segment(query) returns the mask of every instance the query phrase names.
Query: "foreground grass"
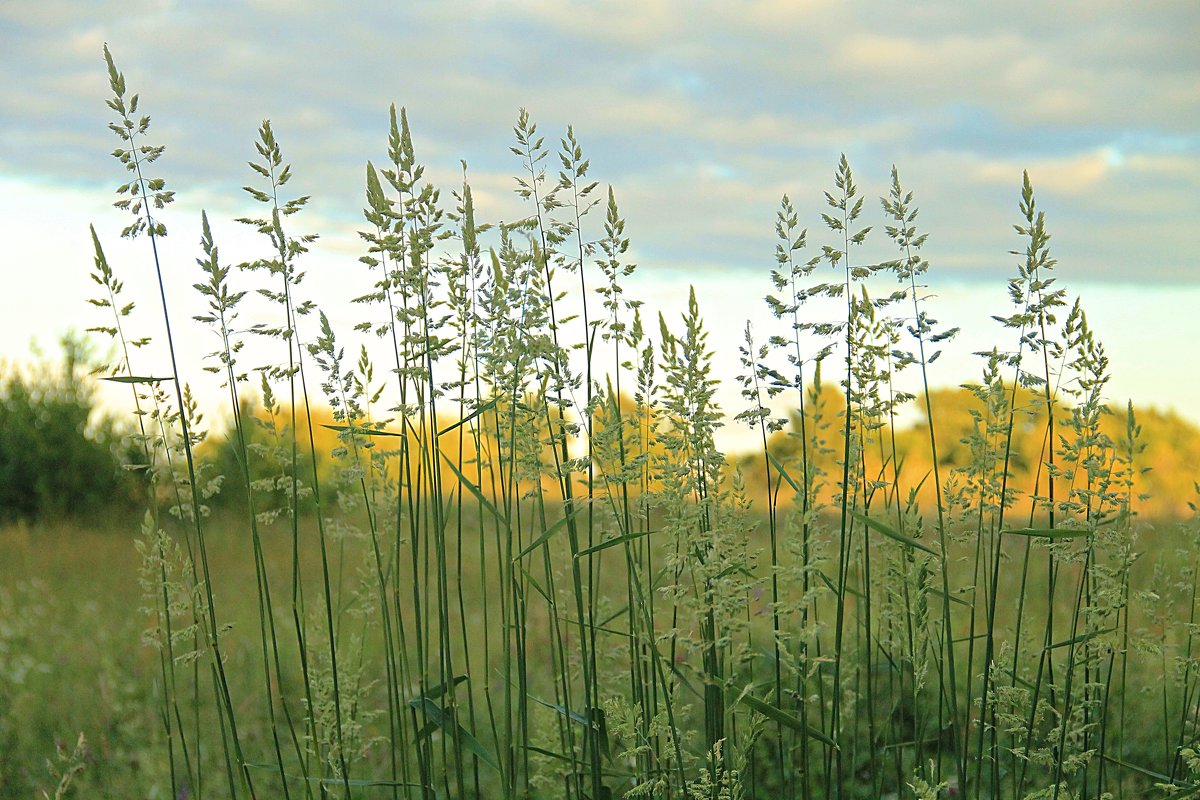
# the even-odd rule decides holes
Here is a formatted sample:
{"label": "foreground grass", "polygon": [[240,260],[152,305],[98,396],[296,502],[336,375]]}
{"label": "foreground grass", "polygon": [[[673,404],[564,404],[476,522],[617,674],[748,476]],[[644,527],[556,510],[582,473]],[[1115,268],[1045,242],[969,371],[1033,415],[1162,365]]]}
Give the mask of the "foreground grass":
{"label": "foreground grass", "polygon": [[[77,796],[167,797],[170,791],[169,754],[162,730],[156,651],[145,639],[137,565],[128,535],[136,520],[92,530],[77,523],[13,526],[0,531],[0,682],[0,798],[23,798],[52,792],[67,766],[62,756],[82,733],[87,746],[72,783]],[[213,519],[210,553],[214,570],[222,576],[220,599],[225,619],[237,630],[253,630],[258,624],[253,563],[247,560],[237,518]],[[1124,740],[1123,760],[1161,768],[1162,730],[1143,721],[1163,718],[1162,665],[1147,653],[1134,673],[1144,676],[1129,686],[1128,719],[1139,721]],[[1147,554],[1130,579],[1135,593],[1191,580],[1191,569],[1171,556],[1183,542],[1177,525],[1145,530],[1142,540]],[[246,747],[271,747],[260,735],[268,722],[257,708],[254,653],[232,645],[229,654],[231,689],[248,736]],[[376,716],[364,723],[363,739],[374,744],[357,767],[363,773],[387,771],[386,722]],[[365,542],[352,539],[340,553],[334,570],[343,576],[338,596],[352,594],[356,566],[369,554]],[[286,530],[274,530],[264,540],[269,563],[286,565],[291,552]],[[770,641],[770,607],[759,599],[749,610],[760,641]],[[466,608],[479,610],[486,601],[475,564],[474,574],[465,574]],[[1131,796],[1143,796],[1156,781],[1133,770],[1121,782]],[[1166,636],[1165,620],[1152,614],[1134,619],[1131,625]],[[1012,637],[1016,621],[1011,604],[995,619],[1002,638]],[[367,632],[364,650],[367,659],[377,659],[384,646],[378,629]],[[539,690],[554,695],[550,666],[530,670]],[[1043,570],[1030,573],[1027,594],[1044,596],[1048,580]],[[386,704],[386,689],[376,684],[360,696],[364,704]],[[479,611],[467,620],[471,641],[478,649],[483,636]],[[202,711],[200,724],[205,738],[218,735],[219,720]],[[936,714],[936,698],[924,694],[919,701],[929,708],[905,710],[915,716]],[[320,577],[319,559],[310,556],[301,567],[308,580]],[[205,752],[200,759],[213,774],[220,771],[220,752]],[[759,517],[759,532],[748,544],[760,552],[770,547]],[[964,578],[971,561],[969,547],[962,545],[957,554]],[[545,652],[553,643],[543,635],[528,643],[533,652]],[[302,675],[285,676],[291,687],[279,691],[301,692]],[[1014,598],[1021,588],[1008,581],[998,592]],[[552,724],[556,712],[543,708],[538,724]],[[286,587],[287,570],[276,570],[280,591]],[[1071,605],[1064,597],[1056,613],[1069,614]],[[1019,560],[1019,547],[1006,555]]]}
{"label": "foreground grass", "polygon": [[[195,319],[222,343],[207,364],[180,364],[174,344],[183,327],[164,288],[157,241],[168,232],[159,212],[173,201],[137,99],[105,49],[119,159],[126,173],[116,206],[129,214],[125,236],[144,237],[159,292],[161,339],[146,338],[96,235],[94,304],[110,315],[97,328],[117,345],[107,378],[128,385],[148,502],[137,535],[146,630],[160,742],[152,784],[174,796],[683,798],[938,796],[1045,798],[1131,796],[1159,783],[1163,792],[1194,793],[1199,677],[1195,533],[1157,545],[1140,525],[1141,428],[1132,409],[1109,422],[1106,352],[1081,307],[1055,284],[1047,224],[1026,174],[1018,203],[1015,267],[994,350],[983,355],[959,461],[940,456],[929,368],[954,336],[930,315],[916,205],[894,169],[873,225],[848,160],[840,159],[824,203],[822,243],[811,245],[789,197],[781,199],[763,317],[743,329],[740,423],[762,439],[754,488],[714,445],[727,413],[715,405],[710,330],[694,297],[680,320],[647,324],[621,284],[635,270],[615,192],[601,193],[571,128],[554,153],[523,110],[513,132],[525,218],[495,227],[478,220],[467,173],[447,198],[423,177],[404,110],[390,114],[383,169],[367,163],[361,326],[337,332],[303,288],[303,257],[315,237],[297,225],[308,198],[289,195],[290,166],[268,121],[258,129],[250,195],[261,212],[239,220],[261,233],[263,251],[233,270],[202,214],[196,288],[209,310]],[[204,421],[187,382],[201,368],[222,378],[233,423],[225,476],[203,459]],[[924,413],[929,469],[912,471],[894,420],[911,403]],[[329,453],[316,446],[314,408],[331,406],[338,440]],[[274,363],[242,365],[241,344],[251,334],[274,344]],[[226,483],[244,499],[241,516],[210,516],[208,505]],[[253,302],[271,323],[244,328],[237,318]],[[378,343],[347,359],[342,341],[358,335]],[[886,257],[866,257],[865,243],[885,240]],[[822,381],[839,385],[841,402],[830,403]],[[245,413],[256,393],[267,415]]]}
{"label": "foreground grass", "polygon": [[13,798],[52,796],[66,766],[57,757],[60,747],[69,751],[81,732],[87,741],[84,768],[73,783],[82,796],[154,796],[166,796],[169,786],[165,744],[158,719],[159,688],[154,684],[155,653],[144,646],[136,563],[129,558],[130,539],[117,530],[89,530],[74,524],[47,526],[16,526],[0,529],[0,797]]}

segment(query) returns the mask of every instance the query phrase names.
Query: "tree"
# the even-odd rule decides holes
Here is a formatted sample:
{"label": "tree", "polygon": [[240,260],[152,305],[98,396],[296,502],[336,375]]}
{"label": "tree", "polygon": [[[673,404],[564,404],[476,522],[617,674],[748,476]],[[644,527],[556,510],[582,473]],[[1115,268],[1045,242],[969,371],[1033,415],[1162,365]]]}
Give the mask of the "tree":
{"label": "tree", "polygon": [[96,413],[94,393],[84,374],[85,349],[81,341],[69,335],[63,339],[63,361],[58,371],[43,363],[26,370],[10,366],[0,378],[0,521],[90,513],[112,507],[130,498],[133,483],[122,468],[121,434],[112,421]]}

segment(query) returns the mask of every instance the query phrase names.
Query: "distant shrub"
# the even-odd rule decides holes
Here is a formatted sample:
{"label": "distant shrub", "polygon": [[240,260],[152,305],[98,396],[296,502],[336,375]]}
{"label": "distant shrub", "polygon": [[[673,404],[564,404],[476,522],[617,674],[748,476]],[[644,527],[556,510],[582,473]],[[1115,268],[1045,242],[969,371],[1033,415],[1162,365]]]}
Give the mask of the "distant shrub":
{"label": "distant shrub", "polygon": [[44,363],[26,371],[9,366],[0,378],[0,521],[97,512],[131,499],[130,482],[122,472],[121,437],[112,420],[96,415],[94,392],[82,373],[84,355],[80,343],[69,337],[63,341],[63,365],[57,370]]}

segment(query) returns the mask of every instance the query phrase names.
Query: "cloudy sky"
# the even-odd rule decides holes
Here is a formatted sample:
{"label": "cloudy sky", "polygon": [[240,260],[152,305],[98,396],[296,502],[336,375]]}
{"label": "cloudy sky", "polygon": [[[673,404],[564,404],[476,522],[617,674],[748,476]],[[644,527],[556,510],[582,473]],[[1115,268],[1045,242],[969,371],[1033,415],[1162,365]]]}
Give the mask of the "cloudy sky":
{"label": "cloudy sky", "polygon": [[990,344],[996,332],[987,315],[1004,311],[1003,278],[1012,272],[1021,170],[1029,169],[1047,216],[1062,285],[1082,296],[1114,358],[1114,395],[1171,406],[1200,419],[1200,378],[1178,375],[1200,328],[1200,78],[1200,4],[1193,2],[826,2],[819,0],[688,2],[682,0],[403,2],[345,5],[302,0],[243,2],[40,2],[0,3],[0,270],[0,357],[23,358],[35,337],[49,351],[61,331],[96,323],[88,308],[91,222],[136,284],[145,254],[117,241],[123,218],[107,205],[122,173],[111,152],[101,46],[106,41],[153,122],[154,138],[168,147],[159,171],[179,195],[166,218],[180,291],[193,281],[200,207],[208,208],[228,251],[258,246],[229,221],[247,208],[241,196],[258,123],[269,118],[294,169],[296,190],[314,195],[306,224],[324,237],[309,263],[322,292],[356,276],[364,163],[385,158],[388,103],[406,105],[427,176],[450,185],[468,160],[481,215],[498,221],[521,214],[511,177],[519,166],[507,149],[518,109],[525,106],[551,143],[572,123],[592,163],[593,177],[615,187],[641,269],[638,287],[662,307],[675,308],[692,282],[729,340],[759,308],[773,251],[773,215],[781,194],[790,193],[816,241],[820,241],[819,211],[840,152],[846,153],[867,196],[882,194],[893,162],[918,199],[943,316],[973,329],[943,375],[946,382],[964,381],[975,368],[968,352]]}

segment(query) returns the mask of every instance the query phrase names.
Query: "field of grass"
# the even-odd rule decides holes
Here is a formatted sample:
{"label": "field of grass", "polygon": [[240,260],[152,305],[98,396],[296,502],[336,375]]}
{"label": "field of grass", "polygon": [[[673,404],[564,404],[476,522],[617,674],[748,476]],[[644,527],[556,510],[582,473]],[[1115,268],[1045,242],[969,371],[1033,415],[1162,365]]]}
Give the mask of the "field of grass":
{"label": "field of grass", "polygon": [[[262,235],[263,251],[229,262],[202,218],[195,284],[209,311],[181,320],[161,284],[162,210],[172,201],[147,118],[107,52],[117,159],[127,172],[116,201],[161,279],[156,322],[123,301],[121,275],[95,236],[96,328],[118,355],[104,376],[130,389],[129,444],[146,509],[116,531],[65,524],[5,528],[0,545],[0,794],[163,797],[678,798],[1117,798],[1200,793],[1197,533],[1191,522],[1143,525],[1146,454],[1136,413],[1107,405],[1108,359],[1081,306],[1056,284],[1046,221],[1027,175],[1020,188],[1009,300],[955,428],[925,369],[955,337],[931,316],[916,204],[895,170],[878,203],[865,197],[843,157],[810,233],[786,195],[777,213],[775,267],[763,274],[763,317],[744,327],[740,410],[715,407],[709,324],[694,299],[681,320],[648,320],[622,286],[634,270],[616,192],[599,187],[572,129],[550,146],[523,110],[511,146],[528,217],[498,226],[477,219],[468,174],[446,194],[424,180],[404,111],[393,111],[380,168],[367,163],[361,327],[340,332],[304,293],[305,198],[289,195],[290,166],[269,122],[260,127],[248,193],[262,211],[243,220]],[[187,382],[204,369],[225,379],[229,431],[209,435]],[[174,342],[192,328],[215,333],[222,346],[205,364],[178,363]],[[732,464],[713,438],[723,424],[749,425],[762,449]],[[272,342],[274,364],[243,364],[242,342],[251,335]],[[275,321],[247,329],[238,319],[249,307]],[[895,422],[910,407],[924,420],[910,431]],[[888,259],[865,259],[867,241],[888,247]]]}
{"label": "field of grass", "polygon": [[[78,796],[168,796],[171,781],[156,652],[145,643],[144,599],[130,533],[138,523],[133,519],[90,530],[85,523],[14,525],[0,531],[0,746],[0,797],[53,796],[55,786],[72,765],[59,751],[70,752],[82,732],[87,742],[71,789]],[[1143,530],[1139,549],[1151,553],[1138,564],[1130,583],[1142,592],[1167,588],[1167,595],[1156,598],[1160,613],[1145,608],[1131,621],[1142,642],[1120,710],[1129,722],[1122,739],[1121,760],[1166,769],[1162,754],[1177,746],[1172,733],[1183,710],[1174,691],[1163,691],[1178,680],[1178,664],[1161,660],[1154,640],[1178,636],[1170,624],[1182,622],[1181,609],[1190,608],[1191,569],[1170,557],[1176,552],[1191,552],[1185,526]],[[247,557],[248,542],[238,534],[239,520],[217,516],[209,529],[211,566],[222,587],[217,600],[232,631],[249,632],[258,626],[253,561]],[[262,737],[269,724],[254,698],[262,693],[253,648],[231,632],[225,657],[247,748],[270,749]],[[356,766],[356,774],[384,774],[388,768],[385,719],[364,716],[362,737],[369,742]],[[363,541],[354,539],[339,548],[333,563],[338,596],[352,596],[361,566],[371,556]],[[485,594],[480,591],[479,563],[466,557],[464,600],[473,645],[478,651]],[[265,537],[265,561],[282,566],[273,574],[276,592],[286,592],[290,533],[278,527]],[[361,624],[352,607],[342,607],[336,617],[347,636],[364,636],[363,661],[380,657],[379,629]],[[770,611],[760,591],[750,607],[750,622],[764,650],[770,639]],[[1155,780],[1132,769],[1114,775],[1133,797],[1144,796]],[[1007,639],[1015,628],[1015,605],[1003,604],[993,625]],[[1048,581],[1040,564],[1034,566],[1025,592],[1032,597],[1045,596]],[[554,696],[555,688],[546,684],[552,668],[531,667],[538,699]],[[537,654],[553,646],[544,621],[532,631],[527,646]],[[197,775],[221,775],[222,753],[210,750],[200,757],[208,766]],[[311,551],[300,568],[307,583],[320,580],[320,563]],[[1015,570],[1004,573],[999,596],[1014,597],[1021,591]],[[759,518],[750,549],[766,551],[765,519]],[[536,706],[531,710],[539,725],[553,726],[556,711]],[[386,690],[376,683],[364,695],[373,704],[386,705]],[[617,651],[605,657],[620,662],[620,631],[600,638]],[[897,716],[914,712],[880,706],[880,717],[895,726]],[[956,547],[963,573],[972,562],[969,542]],[[293,693],[302,694],[303,675],[284,673]],[[200,708],[200,727],[218,726],[209,709]],[[217,784],[192,790],[224,797],[226,787]],[[879,781],[888,787],[911,776],[884,776]],[[1057,613],[1071,614],[1070,598],[1062,596]],[[1024,554],[1018,545],[1005,557],[1019,561]],[[295,649],[284,646],[284,658],[295,664]],[[275,624],[288,625],[287,612],[280,611]],[[927,713],[936,713],[934,700],[926,695]],[[1169,725],[1145,724],[1146,720],[1161,721],[1168,712]],[[306,535],[313,536],[311,519],[305,521]],[[483,674],[483,665],[473,664],[473,674]],[[552,761],[541,768],[553,775]],[[189,701],[186,714],[196,714]]]}

